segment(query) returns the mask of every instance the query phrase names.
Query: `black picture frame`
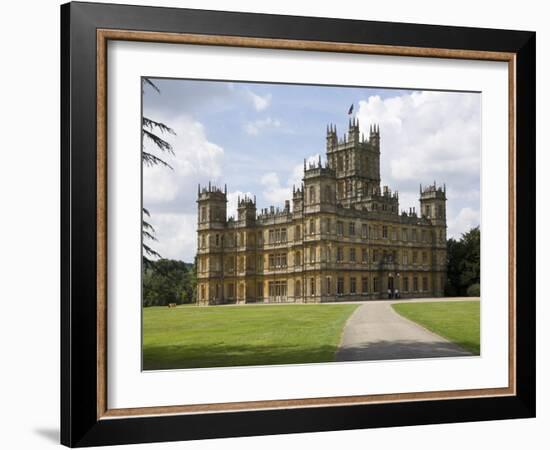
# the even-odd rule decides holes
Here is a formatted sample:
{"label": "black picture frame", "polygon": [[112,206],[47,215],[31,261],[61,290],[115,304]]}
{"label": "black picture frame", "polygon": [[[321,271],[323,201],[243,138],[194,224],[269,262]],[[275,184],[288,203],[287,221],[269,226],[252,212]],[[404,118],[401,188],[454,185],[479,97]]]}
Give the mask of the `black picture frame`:
{"label": "black picture frame", "polygon": [[[258,14],[87,3],[78,2],[61,5],[61,444],[73,447],[290,433],[535,417],[535,79],[535,32],[532,32]],[[112,419],[98,418],[97,369],[98,354],[97,311],[97,174],[96,103],[97,97],[96,62],[98,29],[130,30],[366,44],[413,47],[508,52],[516,54],[516,223],[516,394],[509,396],[363,404],[229,412],[129,417]]]}

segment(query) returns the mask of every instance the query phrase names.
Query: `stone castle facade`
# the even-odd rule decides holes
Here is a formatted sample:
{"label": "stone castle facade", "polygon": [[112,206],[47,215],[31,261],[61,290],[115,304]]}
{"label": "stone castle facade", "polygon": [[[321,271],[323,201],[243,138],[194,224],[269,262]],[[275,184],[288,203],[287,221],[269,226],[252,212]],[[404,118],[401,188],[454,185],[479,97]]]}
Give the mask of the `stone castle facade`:
{"label": "stone castle facade", "polygon": [[293,190],[292,209],[289,199],[282,209],[272,207],[257,211],[255,198],[239,198],[237,217],[227,218],[227,188],[222,190],[210,184],[198,192],[197,296],[199,305],[256,302],[284,302],[307,303],[379,299],[397,295],[402,298],[443,296],[446,276],[446,189],[435,184],[420,189],[420,210],[399,211],[399,194],[380,184],[380,127],[372,126],[367,140],[360,134],[358,120],[350,119],[348,133],[339,139],[334,125],[327,127],[326,144],[326,163],[304,164],[303,185]]}

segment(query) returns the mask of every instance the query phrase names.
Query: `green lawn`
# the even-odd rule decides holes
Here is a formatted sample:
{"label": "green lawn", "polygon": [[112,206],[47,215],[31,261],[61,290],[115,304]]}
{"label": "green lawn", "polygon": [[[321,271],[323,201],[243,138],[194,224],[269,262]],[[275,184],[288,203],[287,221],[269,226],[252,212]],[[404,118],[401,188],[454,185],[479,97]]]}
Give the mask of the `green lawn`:
{"label": "green lawn", "polygon": [[358,305],[345,304],[339,305],[261,305],[206,307],[185,306],[176,308],[150,307],[143,309],[143,366],[145,370],[207,367],[328,362],[333,361],[345,322]]}
{"label": "green lawn", "polygon": [[392,304],[394,310],[403,316],[452,341],[469,351],[477,355],[480,353],[480,301],[460,301],[458,302],[444,302],[404,303]]}

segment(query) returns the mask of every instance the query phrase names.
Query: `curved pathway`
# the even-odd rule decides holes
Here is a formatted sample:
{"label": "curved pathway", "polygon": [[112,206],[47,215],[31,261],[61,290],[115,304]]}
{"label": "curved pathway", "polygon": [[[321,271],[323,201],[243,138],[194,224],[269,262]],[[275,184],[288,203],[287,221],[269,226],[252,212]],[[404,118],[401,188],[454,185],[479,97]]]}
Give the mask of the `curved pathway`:
{"label": "curved pathway", "polygon": [[362,304],[350,317],[346,323],[339,347],[336,354],[336,361],[355,361],[401,359],[466,356],[471,355],[468,351],[396,313],[391,306],[392,301],[376,301]]}

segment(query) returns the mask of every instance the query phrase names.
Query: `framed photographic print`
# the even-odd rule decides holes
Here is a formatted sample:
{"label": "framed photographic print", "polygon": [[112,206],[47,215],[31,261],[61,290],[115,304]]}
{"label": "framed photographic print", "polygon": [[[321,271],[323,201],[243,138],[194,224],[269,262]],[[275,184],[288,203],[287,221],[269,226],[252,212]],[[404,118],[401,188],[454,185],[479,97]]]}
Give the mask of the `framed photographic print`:
{"label": "framed photographic print", "polygon": [[531,417],[535,415],[535,33],[530,32],[70,2],[61,8],[62,100],[62,318],[61,441],[70,447]]}

